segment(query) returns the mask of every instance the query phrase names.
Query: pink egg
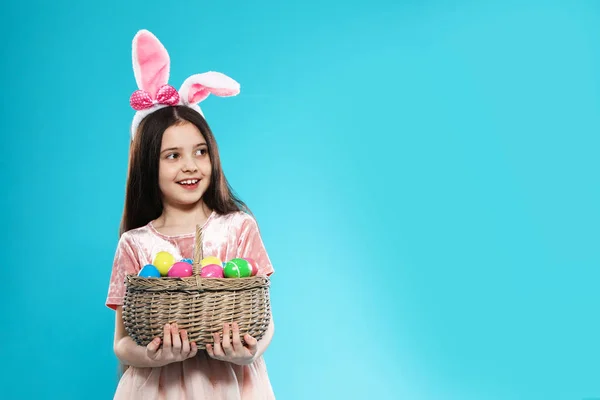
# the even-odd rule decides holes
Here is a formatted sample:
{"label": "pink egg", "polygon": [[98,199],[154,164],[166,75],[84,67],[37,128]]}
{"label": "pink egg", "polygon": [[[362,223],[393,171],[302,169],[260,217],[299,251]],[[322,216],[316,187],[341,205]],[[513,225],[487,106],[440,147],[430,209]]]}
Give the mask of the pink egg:
{"label": "pink egg", "polygon": [[257,274],[258,270],[258,266],[256,262],[251,258],[243,258],[250,264],[251,268],[251,272],[252,270],[251,276],[255,276]]}
{"label": "pink egg", "polygon": [[192,265],[186,262],[177,262],[173,264],[173,265],[169,270],[167,276],[170,277],[178,277],[182,278],[185,277],[189,277],[193,275]]}
{"label": "pink egg", "polygon": [[223,269],[223,267],[219,265],[214,264],[210,264],[203,267],[202,268],[200,272],[200,276],[204,278],[224,278]]}

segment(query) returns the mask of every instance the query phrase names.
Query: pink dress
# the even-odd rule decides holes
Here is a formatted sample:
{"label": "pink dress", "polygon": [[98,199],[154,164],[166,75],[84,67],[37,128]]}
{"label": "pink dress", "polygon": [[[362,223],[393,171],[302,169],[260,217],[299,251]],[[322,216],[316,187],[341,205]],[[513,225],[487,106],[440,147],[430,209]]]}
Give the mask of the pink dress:
{"label": "pink dress", "polygon": [[[129,367],[122,377],[117,387],[114,399],[132,399],[155,400],[163,399],[258,400],[275,399],[263,357],[259,357],[253,364],[242,366],[213,359],[203,350],[198,350],[198,355],[183,362],[175,363],[159,368],[141,368]],[[161,251],[167,251],[174,255],[176,259],[187,258],[193,259],[195,233],[173,236],[167,236],[160,233],[150,224],[124,233],[119,241],[114,261],[106,305],[113,309],[122,304],[125,290],[124,279],[127,274],[136,274],[145,264],[151,264],[155,254]],[[203,256],[216,256],[225,261],[238,257],[249,257],[255,260],[259,269],[258,274],[271,275],[274,271],[262,241],[256,222],[252,216],[242,212],[220,215],[213,212],[203,226]]]}

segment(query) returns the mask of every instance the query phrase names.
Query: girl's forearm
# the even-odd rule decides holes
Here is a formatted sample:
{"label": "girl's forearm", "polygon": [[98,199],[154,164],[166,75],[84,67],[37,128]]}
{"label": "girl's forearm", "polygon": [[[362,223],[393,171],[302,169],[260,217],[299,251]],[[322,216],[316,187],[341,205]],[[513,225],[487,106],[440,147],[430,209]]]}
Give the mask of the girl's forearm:
{"label": "girl's forearm", "polygon": [[130,336],[125,336],[116,343],[114,347],[114,352],[117,357],[123,364],[139,368],[151,368],[164,366],[148,357],[146,347],[137,345]]}
{"label": "girl's forearm", "polygon": [[272,317],[269,324],[269,325],[263,337],[258,341],[257,346],[257,351],[253,358],[255,360],[262,356],[270,344],[272,340],[274,333],[274,323]]}

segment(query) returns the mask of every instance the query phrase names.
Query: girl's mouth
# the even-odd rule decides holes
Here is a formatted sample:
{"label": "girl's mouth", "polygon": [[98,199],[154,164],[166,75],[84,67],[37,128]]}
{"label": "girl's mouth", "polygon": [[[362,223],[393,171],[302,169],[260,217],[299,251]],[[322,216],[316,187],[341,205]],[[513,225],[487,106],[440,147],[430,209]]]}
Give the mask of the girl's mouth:
{"label": "girl's mouth", "polygon": [[187,179],[189,180],[185,180],[177,182],[179,185],[188,190],[192,190],[196,189],[199,185],[199,179]]}

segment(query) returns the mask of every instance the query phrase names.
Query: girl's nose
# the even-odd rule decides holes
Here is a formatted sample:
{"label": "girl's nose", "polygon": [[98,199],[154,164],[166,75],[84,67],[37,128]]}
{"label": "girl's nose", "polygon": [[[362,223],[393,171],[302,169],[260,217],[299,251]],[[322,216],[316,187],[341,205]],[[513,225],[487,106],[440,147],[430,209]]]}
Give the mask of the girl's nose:
{"label": "girl's nose", "polygon": [[195,172],[199,169],[198,168],[195,161],[191,158],[185,158],[183,163],[182,170],[188,172]]}

